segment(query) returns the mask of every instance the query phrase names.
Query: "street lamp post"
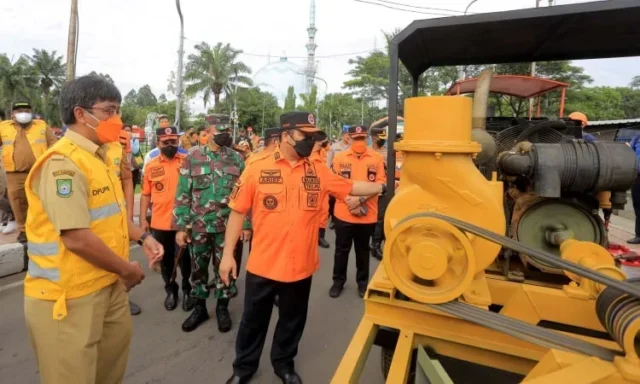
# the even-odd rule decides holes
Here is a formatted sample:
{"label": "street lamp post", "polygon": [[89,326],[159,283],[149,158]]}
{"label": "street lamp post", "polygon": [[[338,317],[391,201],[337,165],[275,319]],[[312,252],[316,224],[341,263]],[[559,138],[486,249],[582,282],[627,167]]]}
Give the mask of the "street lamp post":
{"label": "street lamp post", "polygon": [[237,132],[237,122],[238,118],[237,107],[237,97],[238,83],[237,79],[238,75],[237,69],[234,73],[235,74],[234,81],[235,82],[234,87],[234,95],[233,102],[234,100],[233,111],[233,140],[235,144]]}
{"label": "street lamp post", "polygon": [[[458,80],[464,80],[466,76],[466,70],[465,66],[459,66],[458,69]],[[463,15],[466,16],[470,7],[476,2],[479,0],[472,0],[466,7]]]}
{"label": "street lamp post", "polygon": [[182,96],[183,78],[182,74],[183,68],[183,57],[184,51],[183,47],[184,43],[184,22],[183,17],[180,6],[180,0],[176,0],[176,5],[180,20],[181,25],[180,30],[180,34],[179,53],[178,62],[176,96],[176,102],[175,123],[176,127],[180,130],[180,116]]}

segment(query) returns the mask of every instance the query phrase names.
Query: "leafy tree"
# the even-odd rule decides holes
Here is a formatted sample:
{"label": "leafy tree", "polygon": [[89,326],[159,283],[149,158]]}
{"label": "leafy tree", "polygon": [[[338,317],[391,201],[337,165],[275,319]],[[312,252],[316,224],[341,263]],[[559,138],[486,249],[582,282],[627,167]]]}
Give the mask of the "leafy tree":
{"label": "leafy tree", "polygon": [[140,88],[137,92],[136,99],[136,105],[142,107],[148,107],[156,105],[158,101],[156,97],[153,93],[149,85],[147,84]]}
{"label": "leafy tree", "polygon": [[96,71],[92,71],[88,74],[91,75],[96,76],[100,76],[104,78],[111,83],[114,84],[114,82],[110,75],[108,74],[97,73]]}
{"label": "leafy tree", "polygon": [[287,95],[285,99],[283,112],[289,112],[295,110],[296,106],[296,96],[295,91],[293,86],[289,86],[287,91]]}
{"label": "leafy tree", "polygon": [[640,89],[640,76],[634,76],[631,81],[629,85],[632,89]]}
{"label": "leafy tree", "polygon": [[50,96],[53,88],[59,88],[65,80],[65,66],[62,60],[62,56],[56,56],[57,51],[48,52],[44,50],[33,49],[34,54],[27,58],[31,64],[36,76],[39,88],[44,98],[44,108],[43,113],[45,120],[48,120],[49,114]]}
{"label": "leafy tree", "polygon": [[577,110],[586,114],[590,120],[597,120],[620,119],[625,118],[625,112],[622,107],[622,96],[620,92],[614,88],[610,87],[588,87],[573,93],[572,96],[567,98],[565,109],[566,115]]}
{"label": "leafy tree", "polygon": [[[278,105],[278,101],[276,97],[270,93],[261,91],[258,87],[246,88],[238,89],[237,100],[237,106],[239,123],[244,126],[260,127],[260,129],[278,126],[279,122],[279,116],[282,111]],[[227,102],[226,98],[222,102],[218,103],[211,112],[228,114],[231,115],[233,103]]]}
{"label": "leafy tree", "polygon": [[167,99],[165,94],[161,94],[158,98],[158,102],[164,103],[167,102]]}
{"label": "leafy tree", "polygon": [[27,80],[31,74],[28,59],[21,57],[14,61],[9,59],[5,53],[0,56],[0,86],[6,108],[6,115],[9,116],[11,105],[20,98],[25,96],[25,90],[27,86]]}
{"label": "leafy tree", "polygon": [[311,112],[315,113],[316,110],[318,105],[317,104],[317,86],[314,85],[311,90],[309,94],[300,94],[300,98],[302,99],[303,103],[300,107],[300,109]]}
{"label": "leafy tree", "polygon": [[123,104],[136,104],[137,98],[137,94],[135,90],[133,89],[132,89],[124,96],[123,100]]}
{"label": "leafy tree", "polygon": [[191,97],[197,94],[202,94],[205,108],[209,103],[212,94],[214,98],[214,105],[217,105],[220,99],[220,95],[224,92],[228,95],[232,92],[232,85],[245,86],[252,86],[252,79],[245,75],[251,74],[251,70],[247,65],[242,62],[237,60],[239,55],[243,51],[234,49],[228,44],[224,45],[219,43],[212,47],[208,43],[202,42],[194,47],[198,53],[189,54],[184,78],[188,83],[186,90],[186,94]]}

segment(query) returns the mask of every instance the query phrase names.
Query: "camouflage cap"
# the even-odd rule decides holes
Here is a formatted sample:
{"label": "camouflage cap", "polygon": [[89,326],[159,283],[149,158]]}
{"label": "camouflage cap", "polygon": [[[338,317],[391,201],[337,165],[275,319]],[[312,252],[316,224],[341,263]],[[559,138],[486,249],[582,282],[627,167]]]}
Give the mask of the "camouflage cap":
{"label": "camouflage cap", "polygon": [[206,115],[205,120],[209,126],[213,126],[218,130],[220,131],[229,129],[231,126],[229,117],[225,115],[211,114],[213,115]]}
{"label": "camouflage cap", "polygon": [[304,132],[313,133],[321,130],[315,126],[315,118],[313,114],[308,112],[300,111],[294,111],[280,115],[280,124],[283,129],[297,129]]}

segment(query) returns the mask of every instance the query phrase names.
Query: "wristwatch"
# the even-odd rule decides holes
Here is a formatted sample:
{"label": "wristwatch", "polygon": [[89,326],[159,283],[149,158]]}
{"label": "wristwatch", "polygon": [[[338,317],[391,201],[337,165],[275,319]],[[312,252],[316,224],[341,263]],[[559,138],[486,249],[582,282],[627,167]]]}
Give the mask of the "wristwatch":
{"label": "wristwatch", "polygon": [[144,232],[141,236],[137,242],[140,246],[142,246],[147,237],[151,236],[150,235],[150,233],[146,232]]}
{"label": "wristwatch", "polygon": [[382,188],[381,195],[385,195],[387,191],[387,185],[383,183],[382,185],[381,183]]}
{"label": "wristwatch", "polygon": [[366,202],[366,198],[362,197],[359,197],[359,202],[361,205],[365,203]]}

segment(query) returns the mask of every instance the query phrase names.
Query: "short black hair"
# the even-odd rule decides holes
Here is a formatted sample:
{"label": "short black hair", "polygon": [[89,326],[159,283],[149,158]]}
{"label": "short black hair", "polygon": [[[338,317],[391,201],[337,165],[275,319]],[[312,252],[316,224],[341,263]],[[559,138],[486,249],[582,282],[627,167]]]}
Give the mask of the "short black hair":
{"label": "short black hair", "polygon": [[166,115],[161,115],[157,117],[157,120],[160,121],[162,119],[166,119],[170,121],[169,117]]}
{"label": "short black hair", "polygon": [[6,117],[5,113],[0,108],[0,121],[4,120]]}
{"label": "short black hair", "polygon": [[273,143],[280,140],[280,137],[271,137],[267,139],[266,139],[264,143],[265,146],[271,145]]}
{"label": "short black hair", "polygon": [[89,108],[98,102],[107,101],[113,101],[121,103],[122,99],[121,95],[116,86],[100,76],[92,75],[83,76],[66,83],[63,87],[61,92],[60,99],[61,117],[64,124],[69,125],[76,123],[74,112],[75,107]]}

